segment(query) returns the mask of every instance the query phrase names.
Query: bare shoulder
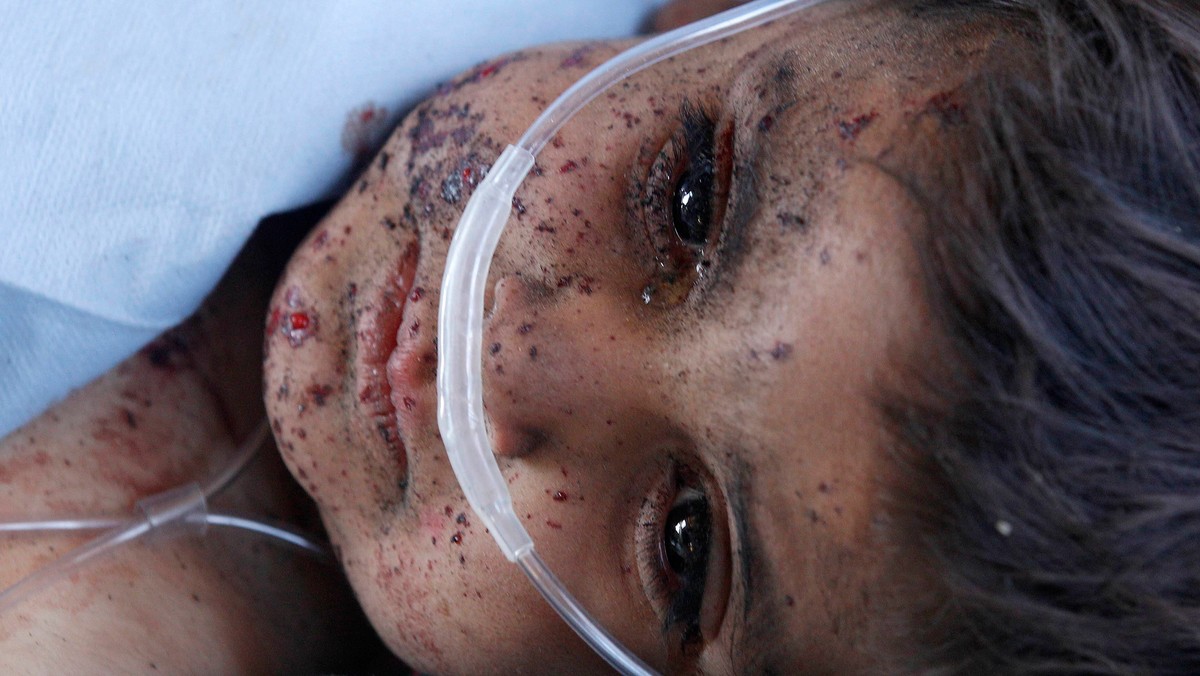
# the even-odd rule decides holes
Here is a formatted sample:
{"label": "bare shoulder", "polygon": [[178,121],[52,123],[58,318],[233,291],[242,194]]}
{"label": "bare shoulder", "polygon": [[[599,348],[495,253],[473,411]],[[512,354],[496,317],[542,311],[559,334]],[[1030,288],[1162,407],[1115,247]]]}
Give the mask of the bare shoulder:
{"label": "bare shoulder", "polygon": [[[205,536],[126,545],[0,613],[0,664],[5,672],[36,669],[54,671],[248,673],[310,670],[319,665],[344,668],[331,660],[362,637],[371,640],[337,567],[250,534],[214,528]],[[238,445],[263,417],[261,397],[261,326],[277,263],[263,260],[260,241],[243,254],[197,315],[0,442],[0,518],[59,515],[128,515],[142,498],[213,475],[226,465]],[[213,500],[212,509],[318,527],[313,512],[271,448],[264,448],[242,476]],[[41,534],[0,536],[0,588],[5,588],[95,536]]]}

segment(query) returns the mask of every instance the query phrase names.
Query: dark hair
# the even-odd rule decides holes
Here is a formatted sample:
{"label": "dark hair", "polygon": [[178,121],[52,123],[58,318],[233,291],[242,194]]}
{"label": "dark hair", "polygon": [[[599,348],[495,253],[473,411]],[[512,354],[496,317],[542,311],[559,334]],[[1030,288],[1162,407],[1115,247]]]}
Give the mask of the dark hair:
{"label": "dark hair", "polygon": [[1019,58],[997,60],[958,92],[950,158],[917,171],[910,187],[928,215],[919,246],[931,310],[952,365],[902,397],[890,397],[885,409],[904,447],[913,449],[924,490],[908,503],[903,528],[930,560],[943,590],[919,659],[922,670],[974,673],[1200,673],[1200,61],[1200,7],[1189,0],[991,0],[979,2],[924,1],[912,11],[957,21],[994,21],[1022,50]]}

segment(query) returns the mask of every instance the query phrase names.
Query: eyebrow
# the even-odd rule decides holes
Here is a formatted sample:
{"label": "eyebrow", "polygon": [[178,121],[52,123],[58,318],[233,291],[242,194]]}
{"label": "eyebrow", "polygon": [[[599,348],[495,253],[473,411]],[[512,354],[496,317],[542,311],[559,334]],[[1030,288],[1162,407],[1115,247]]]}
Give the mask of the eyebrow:
{"label": "eyebrow", "polygon": [[[755,98],[752,90],[742,91],[740,96],[734,95],[732,87],[721,104],[722,112],[734,114],[735,143],[740,133],[749,132],[752,136],[744,141],[746,150],[740,158],[734,153],[730,175],[731,191],[729,198],[734,208],[726,217],[726,225],[717,244],[717,255],[720,260],[716,273],[717,281],[727,277],[734,281],[751,245],[750,228],[761,207],[761,168],[779,152],[777,145],[766,141],[762,133],[752,124],[748,131],[738,122],[748,109],[756,108],[750,101]],[[766,96],[758,100],[767,102],[767,112],[761,119],[774,118],[793,106],[796,101],[795,82],[798,70],[798,57],[789,51],[778,55],[772,61],[753,67],[753,77],[765,84]]]}
{"label": "eyebrow", "polygon": [[757,544],[763,540],[746,506],[747,497],[753,494],[750,467],[740,459],[746,454],[737,448],[726,465],[728,472],[723,487],[733,515],[735,536],[738,543],[737,555],[739,574],[743,591],[740,625],[735,634],[734,643],[730,647],[730,660],[737,673],[760,673],[764,674],[787,673],[795,668],[777,663],[780,656],[771,649],[776,636],[778,607],[764,600],[761,593],[773,588],[773,574],[766,568]]}

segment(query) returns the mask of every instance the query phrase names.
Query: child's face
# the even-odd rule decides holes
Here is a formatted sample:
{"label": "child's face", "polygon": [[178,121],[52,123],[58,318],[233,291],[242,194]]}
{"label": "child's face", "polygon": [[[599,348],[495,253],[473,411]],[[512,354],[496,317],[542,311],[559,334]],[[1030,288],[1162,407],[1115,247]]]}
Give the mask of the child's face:
{"label": "child's face", "polygon": [[[880,489],[892,474],[888,443],[872,398],[905,354],[929,338],[910,240],[915,219],[902,190],[868,161],[899,153],[907,130],[955,123],[952,92],[970,54],[905,24],[896,12],[810,12],[684,55],[617,86],[583,111],[538,158],[538,167],[521,188],[492,272],[484,349],[485,404],[495,447],[517,508],[543,556],[572,592],[617,638],[659,669],[688,665],[719,672],[774,661],[838,671],[868,666],[897,582],[915,576],[883,546],[886,525]],[[423,671],[573,671],[599,663],[501,554],[460,494],[436,429],[435,339],[440,280],[449,238],[473,186],[493,160],[563,88],[618,50],[618,45],[593,44],[533,49],[488,62],[445,88],[412,113],[360,181],[299,249],[277,290],[269,323],[266,398],[283,457],[319,505],[347,573],[376,628],[399,655]],[[676,202],[714,202],[711,217]],[[684,99],[712,120],[679,115]],[[701,165],[712,147],[711,177]]]}

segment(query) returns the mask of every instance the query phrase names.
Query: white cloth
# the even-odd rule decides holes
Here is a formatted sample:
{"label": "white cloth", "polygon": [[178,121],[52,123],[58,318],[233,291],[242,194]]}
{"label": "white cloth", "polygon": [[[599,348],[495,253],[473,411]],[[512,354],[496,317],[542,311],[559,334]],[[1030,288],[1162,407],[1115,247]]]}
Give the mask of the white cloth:
{"label": "white cloth", "polygon": [[366,131],[383,134],[406,108],[456,72],[505,51],[552,40],[631,35],[657,0],[388,0],[139,2],[134,0],[0,0],[0,255],[0,438],[73,389],[91,380],[194,311],[263,216],[326,198],[346,177],[358,142],[349,119],[375,116]]}

